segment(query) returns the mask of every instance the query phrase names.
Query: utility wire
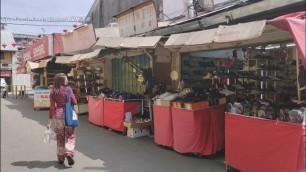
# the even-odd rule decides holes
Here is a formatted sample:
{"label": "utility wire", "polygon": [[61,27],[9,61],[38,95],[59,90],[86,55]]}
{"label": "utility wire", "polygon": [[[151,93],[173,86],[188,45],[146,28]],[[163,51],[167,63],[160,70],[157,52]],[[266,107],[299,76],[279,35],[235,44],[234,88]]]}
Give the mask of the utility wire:
{"label": "utility wire", "polygon": [[19,25],[34,26],[42,26],[57,27],[70,27],[73,25],[51,25],[37,24],[26,24],[12,23],[0,23],[3,24],[15,25]]}

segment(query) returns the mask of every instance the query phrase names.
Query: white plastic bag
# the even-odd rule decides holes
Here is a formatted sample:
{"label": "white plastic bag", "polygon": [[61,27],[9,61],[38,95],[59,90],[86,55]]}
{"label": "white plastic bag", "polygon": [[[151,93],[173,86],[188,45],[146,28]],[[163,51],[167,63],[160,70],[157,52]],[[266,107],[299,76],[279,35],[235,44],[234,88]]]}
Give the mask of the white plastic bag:
{"label": "white plastic bag", "polygon": [[125,122],[131,123],[133,120],[131,112],[126,112],[125,115]]}
{"label": "white plastic bag", "polygon": [[45,144],[46,142],[46,144],[51,142],[51,139],[55,139],[55,134],[53,130],[51,128],[50,126],[50,128],[45,130],[44,135],[44,139],[43,140]]}

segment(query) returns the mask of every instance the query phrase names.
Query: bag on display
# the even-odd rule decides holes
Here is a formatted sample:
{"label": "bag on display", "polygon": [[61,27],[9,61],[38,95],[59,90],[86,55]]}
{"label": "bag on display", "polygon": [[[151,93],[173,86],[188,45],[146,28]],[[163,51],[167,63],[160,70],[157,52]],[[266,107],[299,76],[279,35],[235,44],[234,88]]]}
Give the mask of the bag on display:
{"label": "bag on display", "polygon": [[68,126],[73,127],[78,126],[78,116],[75,110],[73,105],[71,105],[71,99],[70,97],[71,89],[66,88],[68,89],[66,91],[67,97],[65,107],[65,125]]}

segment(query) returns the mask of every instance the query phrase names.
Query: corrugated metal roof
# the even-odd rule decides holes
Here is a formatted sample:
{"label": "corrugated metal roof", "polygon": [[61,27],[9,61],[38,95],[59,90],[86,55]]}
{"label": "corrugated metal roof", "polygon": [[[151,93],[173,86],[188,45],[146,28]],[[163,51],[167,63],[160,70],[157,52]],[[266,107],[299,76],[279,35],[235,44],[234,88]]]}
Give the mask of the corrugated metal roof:
{"label": "corrugated metal roof", "polygon": [[[1,51],[17,51],[17,46],[13,47],[12,44],[16,42],[15,41],[12,33],[6,30],[1,30],[1,45],[0,44],[1,48]],[[5,44],[7,45],[4,48],[2,45]]]}

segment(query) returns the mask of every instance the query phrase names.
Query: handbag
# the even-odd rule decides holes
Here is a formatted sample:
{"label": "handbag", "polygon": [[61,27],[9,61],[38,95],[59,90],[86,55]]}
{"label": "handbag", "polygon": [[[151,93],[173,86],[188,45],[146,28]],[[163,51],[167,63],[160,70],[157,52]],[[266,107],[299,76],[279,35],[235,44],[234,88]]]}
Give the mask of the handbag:
{"label": "handbag", "polygon": [[71,100],[70,95],[71,89],[68,89],[67,87],[66,93],[67,95],[65,107],[65,125],[71,127],[79,126],[78,125],[78,115],[75,110],[73,105],[71,104]]}

